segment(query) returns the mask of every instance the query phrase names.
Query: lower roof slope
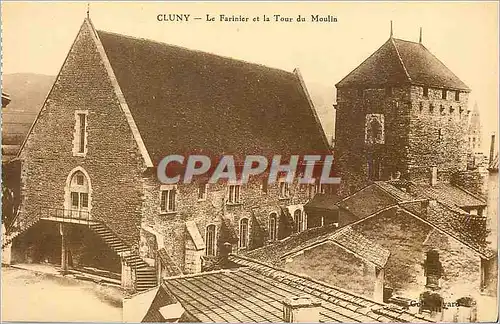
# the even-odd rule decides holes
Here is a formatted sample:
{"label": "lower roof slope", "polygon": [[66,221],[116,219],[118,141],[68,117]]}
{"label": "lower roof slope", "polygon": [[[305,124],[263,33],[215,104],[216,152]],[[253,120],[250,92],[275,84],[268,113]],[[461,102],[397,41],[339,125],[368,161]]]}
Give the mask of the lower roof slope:
{"label": "lower roof slope", "polygon": [[318,152],[327,153],[329,149],[324,133],[316,118],[305,91],[302,87],[299,76],[293,73],[189,49],[148,40],[130,37],[98,30],[98,35],[150,156],[155,166],[166,154],[203,154],[216,157],[223,154],[232,154],[242,157],[249,154],[270,155],[278,154],[285,155]]}
{"label": "lower roof slope", "polygon": [[185,310],[200,321],[207,322],[282,322],[283,310],[282,302],[285,298],[302,296],[306,296],[321,302],[320,322],[429,322],[429,318],[419,314],[413,314],[400,307],[379,303],[338,288],[304,277],[240,256],[230,255],[228,260],[241,267],[233,270],[226,270],[202,273],[196,275],[168,278],[164,280],[164,287],[181,303]]}

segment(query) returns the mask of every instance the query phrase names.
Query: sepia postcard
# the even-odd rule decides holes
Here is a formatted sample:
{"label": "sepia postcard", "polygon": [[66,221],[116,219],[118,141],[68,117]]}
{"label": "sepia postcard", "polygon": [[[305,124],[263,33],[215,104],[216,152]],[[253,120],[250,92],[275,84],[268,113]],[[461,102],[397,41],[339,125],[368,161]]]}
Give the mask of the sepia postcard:
{"label": "sepia postcard", "polygon": [[1,2],[2,179],[1,320],[8,322],[311,322],[366,323],[389,322],[498,322],[498,207],[499,2],[400,2],[35,2],[5,1]]}

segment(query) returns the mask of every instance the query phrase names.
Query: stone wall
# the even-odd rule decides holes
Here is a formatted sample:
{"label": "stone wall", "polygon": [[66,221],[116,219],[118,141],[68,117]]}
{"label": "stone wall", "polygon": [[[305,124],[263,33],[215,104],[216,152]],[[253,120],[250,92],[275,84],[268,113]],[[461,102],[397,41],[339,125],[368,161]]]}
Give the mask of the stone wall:
{"label": "stone wall", "polygon": [[468,102],[468,93],[461,92],[459,100],[455,100],[455,91],[447,90],[447,99],[442,99],[442,89],[429,88],[427,97],[423,97],[423,87],[417,86],[411,86],[411,108],[409,112],[408,157],[408,165],[411,180],[421,180],[425,181],[430,177],[426,174],[431,166],[437,166],[438,170],[443,176],[447,172],[449,177],[453,173],[459,170],[465,170],[467,166],[467,144]]}
{"label": "stone wall", "polygon": [[[387,93],[385,88],[377,88],[359,89],[354,87],[337,89],[335,156],[336,167],[342,177],[341,194],[344,195],[365,185],[368,180],[368,157],[377,157],[381,164],[380,180],[387,180],[397,171],[401,172],[401,177],[416,181],[429,181],[429,167],[437,166],[441,176],[449,180],[451,174],[459,170],[465,170],[467,163],[467,145],[466,138],[468,114],[468,93],[462,92],[457,102],[453,91],[447,90],[447,99],[441,99],[442,90],[429,88],[427,97],[423,97],[423,88],[419,86],[392,87],[392,93]],[[365,122],[366,114],[384,114],[385,143],[370,145],[365,144]]]}
{"label": "stone wall", "polygon": [[394,288],[394,294],[417,300],[420,294],[426,290],[426,278],[424,274],[424,264],[426,256],[426,252],[432,249],[438,251],[443,270],[440,293],[443,297],[450,298],[454,300],[468,294],[478,293],[480,288],[480,259],[479,255],[463,244],[437,230],[403,211],[393,208],[375,217],[367,219],[353,226],[354,229],[360,232],[371,240],[390,250],[391,254],[385,268],[385,285]]}
{"label": "stone wall", "polygon": [[[180,268],[184,269],[186,257],[185,250],[186,231],[185,222],[192,221],[196,223],[201,236],[205,240],[207,226],[212,224],[216,226],[217,251],[227,238],[221,237],[224,218],[237,240],[239,235],[239,227],[241,219],[247,218],[249,222],[249,235],[259,232],[261,237],[249,237],[249,246],[245,249],[252,249],[268,243],[269,235],[269,217],[274,211],[277,215],[277,228],[279,228],[281,209],[290,206],[291,210],[300,209],[309,199],[306,185],[292,184],[290,198],[284,199],[279,198],[278,184],[269,185],[266,192],[262,188],[262,180],[258,178],[251,178],[247,184],[242,185],[240,194],[241,204],[227,204],[228,187],[227,183],[222,181],[215,184],[208,184],[207,200],[198,200],[199,179],[194,181],[190,184],[177,184],[176,211],[171,213],[160,213],[160,192],[161,184],[152,176],[144,179],[143,224],[151,227],[163,235],[166,250]],[[233,252],[237,253],[240,249],[237,241],[233,241]]]}
{"label": "stone wall", "polygon": [[[41,209],[46,207],[65,208],[65,188],[68,177],[75,167],[81,167],[88,173],[91,187],[90,198],[92,218],[102,221],[124,240],[131,245],[137,245],[139,240],[142,193],[141,175],[144,168],[144,162],[128,123],[115,95],[112,85],[92,37],[92,31],[88,23],[84,23],[45,103],[21,154],[22,163],[21,184],[22,203],[20,217],[26,219],[34,219],[40,217]],[[87,133],[87,153],[85,157],[73,156],[73,146],[76,110],[88,110]]]}
{"label": "stone wall", "polygon": [[300,273],[309,276],[314,279],[322,281],[330,284],[362,295],[368,298],[375,298],[375,287],[376,277],[374,264],[363,260],[335,244],[330,242],[305,251],[301,254],[287,259],[283,267],[287,270],[296,273]]}

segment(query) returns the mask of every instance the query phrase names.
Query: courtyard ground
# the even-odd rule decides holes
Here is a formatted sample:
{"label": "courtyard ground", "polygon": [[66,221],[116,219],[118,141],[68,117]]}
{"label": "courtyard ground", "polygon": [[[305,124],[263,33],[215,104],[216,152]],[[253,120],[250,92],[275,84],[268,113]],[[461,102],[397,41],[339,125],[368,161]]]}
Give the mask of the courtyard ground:
{"label": "courtyard ground", "polygon": [[118,287],[105,285],[58,275],[56,271],[50,272],[50,268],[40,269],[46,271],[35,271],[9,267],[2,267],[1,321],[31,321],[38,322],[42,321],[61,322],[77,321],[82,322],[122,322],[122,303],[123,291]]}

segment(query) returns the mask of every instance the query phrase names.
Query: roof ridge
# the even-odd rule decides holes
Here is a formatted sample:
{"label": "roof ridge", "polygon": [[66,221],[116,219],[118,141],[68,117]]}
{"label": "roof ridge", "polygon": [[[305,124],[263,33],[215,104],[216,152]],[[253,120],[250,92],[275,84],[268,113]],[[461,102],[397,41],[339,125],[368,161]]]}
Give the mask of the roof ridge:
{"label": "roof ridge", "polygon": [[396,52],[402,67],[409,81],[412,82],[411,76],[409,74],[402,58],[397,47],[395,42],[393,38],[391,37],[390,39],[393,46]]}
{"label": "roof ridge", "polygon": [[492,257],[487,257],[487,255],[476,248],[465,242],[461,239],[452,234],[447,230],[442,228],[442,227],[437,225],[433,222],[423,218],[414,213],[406,208],[402,206],[399,206],[399,207],[412,216],[418,219],[427,224],[441,232],[449,236],[468,247],[486,259],[488,260]]}
{"label": "roof ridge", "polygon": [[154,43],[160,45],[173,47],[184,50],[194,52],[205,54],[221,58],[243,63],[261,67],[282,72],[289,74],[290,76],[294,76],[293,71],[288,71],[280,68],[272,67],[259,63],[253,62],[238,58],[223,55],[201,50],[199,49],[195,49],[184,46],[173,44],[168,43],[152,39],[122,34],[115,32],[108,31],[97,29],[95,30],[99,33],[104,33],[112,35],[126,38],[134,40],[143,41]]}
{"label": "roof ridge", "polygon": [[346,79],[365,63],[367,61],[372,57],[382,48],[391,40],[389,39],[378,48],[374,51],[365,59],[352,70],[344,77],[338,82],[335,84],[335,88],[336,87]]}
{"label": "roof ridge", "polygon": [[428,53],[434,58],[435,58],[437,62],[438,62],[446,69],[456,78],[464,85],[465,89],[457,89],[460,90],[465,90],[468,92],[472,91],[471,90],[453,71],[449,68],[437,57],[428,49],[423,44],[419,43],[420,46]]}

